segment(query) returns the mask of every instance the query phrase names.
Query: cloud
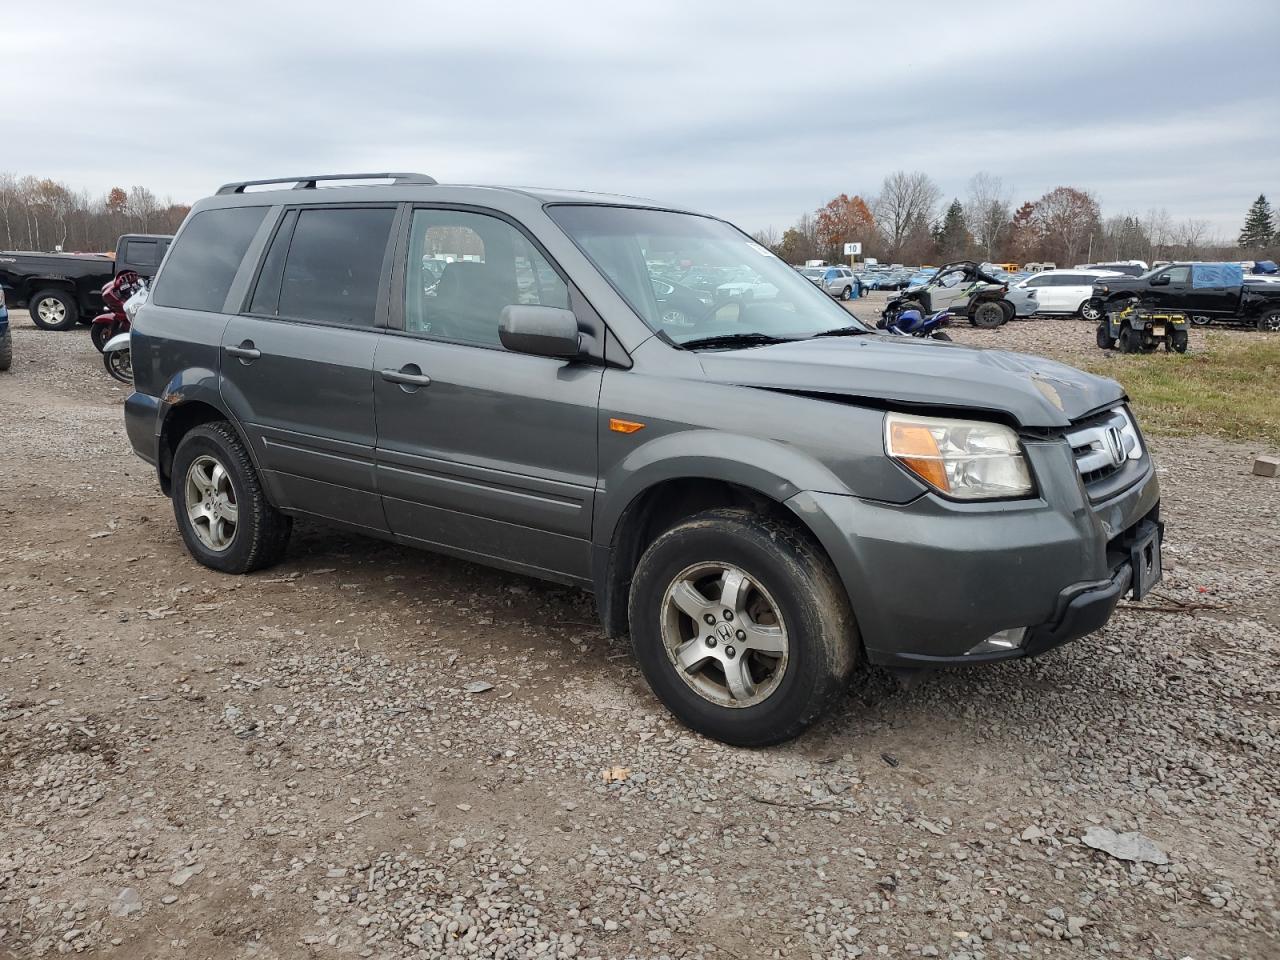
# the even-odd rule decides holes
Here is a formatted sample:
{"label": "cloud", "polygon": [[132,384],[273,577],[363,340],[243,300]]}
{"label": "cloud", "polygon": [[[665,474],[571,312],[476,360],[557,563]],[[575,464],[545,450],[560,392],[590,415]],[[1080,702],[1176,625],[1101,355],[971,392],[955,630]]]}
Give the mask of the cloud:
{"label": "cloud", "polygon": [[[750,229],[787,224],[838,192],[874,192],[885,174],[900,168],[928,171],[949,195],[963,195],[968,178],[980,169],[999,174],[1028,200],[1064,182],[1097,192],[1109,213],[1165,206],[1174,217],[1201,217],[1229,236],[1259,191],[1279,190],[1280,118],[1264,59],[1248,52],[1274,47],[1280,19],[1251,3],[1080,3],[1055,7],[1025,3],[783,6],[747,0],[687,4],[655,0],[643,4],[402,2],[250,4],[155,6],[121,26],[118,11],[93,3],[68,3],[57,25],[34,17],[7,26],[7,74],[23,80],[26,126],[10,118],[3,168],[54,177],[97,192],[138,182],[180,200],[195,200],[229,179],[353,169],[420,169],[447,181],[535,184],[645,195],[727,216]],[[48,71],[50,50],[79,51]]]}

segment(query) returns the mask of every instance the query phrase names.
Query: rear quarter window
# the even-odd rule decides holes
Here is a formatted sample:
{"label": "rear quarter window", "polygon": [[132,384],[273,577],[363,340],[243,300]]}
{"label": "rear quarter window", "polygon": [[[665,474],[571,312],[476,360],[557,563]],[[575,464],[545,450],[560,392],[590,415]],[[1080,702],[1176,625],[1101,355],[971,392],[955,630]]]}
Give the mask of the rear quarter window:
{"label": "rear quarter window", "polygon": [[249,245],[265,216],[267,207],[253,206],[202,211],[194,216],[177,239],[156,284],[152,299],[156,305],[214,312],[221,311],[228,292]]}

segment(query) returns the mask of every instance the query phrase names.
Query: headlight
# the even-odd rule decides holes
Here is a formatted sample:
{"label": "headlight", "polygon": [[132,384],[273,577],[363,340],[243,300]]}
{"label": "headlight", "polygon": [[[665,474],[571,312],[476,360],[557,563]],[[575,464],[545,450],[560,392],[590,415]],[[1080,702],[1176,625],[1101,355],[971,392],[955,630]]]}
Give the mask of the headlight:
{"label": "headlight", "polygon": [[885,446],[888,454],[934,489],[951,498],[965,500],[1023,497],[1033,492],[1030,474],[1016,434],[1006,426],[986,422],[912,416],[888,412],[885,419]]}

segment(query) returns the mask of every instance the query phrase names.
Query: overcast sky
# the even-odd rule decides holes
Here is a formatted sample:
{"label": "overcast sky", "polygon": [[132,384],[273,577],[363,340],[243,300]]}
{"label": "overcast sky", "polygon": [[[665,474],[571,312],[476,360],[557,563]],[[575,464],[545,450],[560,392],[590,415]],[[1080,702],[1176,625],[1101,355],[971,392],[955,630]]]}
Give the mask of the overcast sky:
{"label": "overcast sky", "polygon": [[1280,194],[1280,102],[1275,69],[1280,49],[1280,5],[1274,0],[1243,2],[898,3],[614,2],[371,0],[359,3],[163,3],[131,5],[50,1],[29,18],[10,10],[1,31],[10,108],[0,170],[51,177],[99,193],[114,185],[144,184],[161,196],[190,203],[228,180],[358,170],[414,170],[444,181],[570,187],[640,195],[711,211],[750,229],[785,226],[839,192],[874,194],[885,174],[897,169],[927,171],[950,198],[980,169],[1002,176],[1020,202],[1063,183],[1092,190],[1108,214],[1165,206],[1172,217],[1206,219],[1215,234],[1233,238],[1258,192]]}

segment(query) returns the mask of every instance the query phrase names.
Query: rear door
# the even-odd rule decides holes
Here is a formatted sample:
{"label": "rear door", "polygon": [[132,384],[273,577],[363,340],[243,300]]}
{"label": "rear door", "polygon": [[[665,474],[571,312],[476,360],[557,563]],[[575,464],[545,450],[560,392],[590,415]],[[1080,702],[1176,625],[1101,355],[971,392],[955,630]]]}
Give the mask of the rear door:
{"label": "rear door", "polygon": [[[570,289],[563,275],[523,229],[492,211],[419,207],[405,226],[393,289],[393,327],[377,346],[374,383],[378,429],[378,482],[391,530],[404,540],[543,576],[582,583],[589,582],[591,521],[597,474],[597,412],[602,366],[507,352],[498,341],[499,314],[508,303],[570,307]],[[437,280],[422,267],[433,254],[452,258]]]}
{"label": "rear door", "polygon": [[375,427],[372,375],[375,348],[385,326],[385,291],[390,272],[392,227],[398,210],[392,205],[302,206],[284,211],[244,311],[231,319],[222,337],[221,388],[224,400],[242,424],[253,445],[269,492],[278,506],[361,529],[387,529],[376,487],[374,461]]}
{"label": "rear door", "polygon": [[1091,298],[1093,277],[1082,274],[1062,274],[1057,276],[1056,292],[1061,311],[1065,313],[1076,313],[1083,302]]}

